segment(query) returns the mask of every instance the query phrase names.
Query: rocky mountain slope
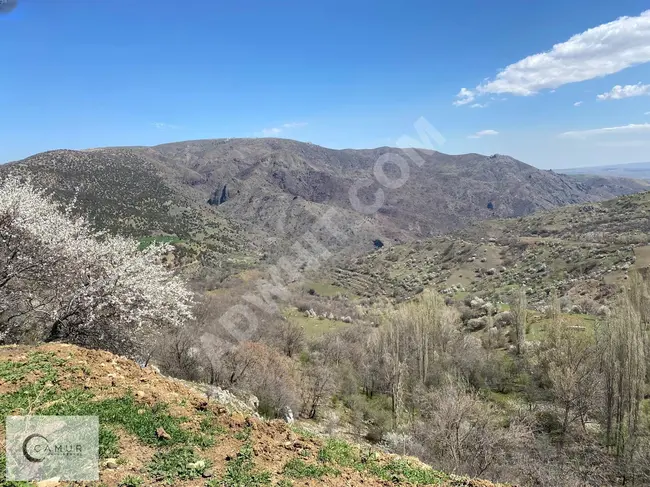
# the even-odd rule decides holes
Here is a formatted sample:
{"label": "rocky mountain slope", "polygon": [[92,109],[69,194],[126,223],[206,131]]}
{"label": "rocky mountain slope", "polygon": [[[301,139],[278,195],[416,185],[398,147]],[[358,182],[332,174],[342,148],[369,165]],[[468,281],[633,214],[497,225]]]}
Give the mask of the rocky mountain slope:
{"label": "rocky mountain slope", "polygon": [[[141,236],[160,235],[185,241],[188,253],[197,242],[221,256],[244,252],[240,260],[254,259],[264,252],[273,252],[310,230],[319,216],[334,208],[337,226],[349,234],[349,244],[369,248],[375,238],[402,242],[455,230],[473,221],[499,217],[514,217],[569,204],[600,200],[643,190],[647,183],[619,178],[576,178],[538,169],[506,156],[469,154],[455,156],[424,150],[416,151],[424,162],[420,168],[398,149],[386,147],[368,150],[331,150],[311,144],[282,139],[221,139],[182,142],[149,147],[106,148],[81,151],[58,150],[44,153],[0,167],[0,175],[15,172],[29,175],[35,182],[54,190],[64,199],[69,199],[78,187],[80,210],[89,212],[101,226]],[[409,167],[409,177],[399,189],[385,190],[385,202],[375,215],[365,215],[353,210],[348,191],[359,180],[368,180],[374,184],[358,193],[362,202],[372,201],[379,185],[374,178],[373,169],[377,160],[389,153],[401,154]],[[399,178],[398,166],[387,164],[384,169],[391,178]]]}
{"label": "rocky mountain slope", "polygon": [[594,313],[614,295],[633,269],[645,270],[650,264],[650,191],[600,202],[575,205],[536,213],[525,217],[478,222],[450,235],[379,249],[359,258],[355,258],[329,270],[326,278],[320,277],[325,284],[365,297],[383,296],[399,300],[412,296],[430,286],[450,296],[462,299],[468,294],[479,296],[495,301],[507,301],[514,289],[521,285],[527,286],[530,305],[541,309],[547,302],[552,291],[565,298],[567,311]]}
{"label": "rocky mountain slope", "polygon": [[[234,408],[181,382],[163,377],[151,368],[142,368],[134,362],[102,351],[92,351],[69,345],[54,344],[37,347],[18,346],[0,347],[0,416],[27,414],[54,415],[98,415],[100,424],[100,485],[124,486],[176,485],[181,486],[242,486],[251,487],[305,485],[350,486],[427,485],[488,487],[496,485],[486,481],[462,478],[433,470],[415,459],[389,455],[375,448],[363,447],[332,438],[320,437],[297,425],[291,426],[281,421],[264,421],[249,412]],[[3,447],[0,456],[0,484],[5,485],[5,455]],[[0,445],[5,443],[4,421],[1,422]],[[65,485],[55,480],[49,480],[48,486]],[[74,485],[94,485],[81,482]],[[9,485],[34,485],[26,483]]]}

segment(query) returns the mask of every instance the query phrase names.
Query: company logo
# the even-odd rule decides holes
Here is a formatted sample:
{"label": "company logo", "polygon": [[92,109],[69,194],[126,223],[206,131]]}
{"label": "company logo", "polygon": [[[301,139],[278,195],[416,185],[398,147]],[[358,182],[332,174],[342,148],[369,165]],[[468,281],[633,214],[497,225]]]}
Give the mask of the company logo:
{"label": "company logo", "polygon": [[29,481],[56,478],[63,480],[98,480],[99,422],[97,416],[11,416],[6,418],[6,478],[10,481]]}
{"label": "company logo", "polygon": [[48,456],[74,456],[81,457],[83,454],[83,445],[76,443],[65,443],[61,444],[55,443],[51,445],[48,439],[44,436],[38,433],[34,433],[26,437],[22,445],[22,452],[25,458],[30,462],[36,463],[41,462]]}
{"label": "company logo", "polygon": [[9,13],[14,10],[17,4],[17,0],[0,0],[0,14],[5,14]]}

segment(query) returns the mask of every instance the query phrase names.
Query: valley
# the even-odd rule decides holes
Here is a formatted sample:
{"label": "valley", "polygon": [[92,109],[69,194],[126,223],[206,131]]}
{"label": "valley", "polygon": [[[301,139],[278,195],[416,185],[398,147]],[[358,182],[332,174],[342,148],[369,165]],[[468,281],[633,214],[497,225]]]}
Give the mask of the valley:
{"label": "valley", "polygon": [[[133,239],[137,254],[164,248],[161,264],[193,289],[195,316],[177,328],[162,327],[155,340],[140,338],[137,329],[125,342],[96,343],[92,333],[61,340],[152,360],[163,374],[210,398],[210,387],[220,387],[257,403],[245,413],[261,419],[219,419],[219,430],[234,430],[231,449],[253,447],[253,458],[236,472],[252,485],[341,484],[341,474],[349,486],[399,480],[407,484],[480,485],[440,472],[557,485],[570,463],[582,466],[570,472],[569,482],[609,478],[603,469],[581,470],[599,433],[580,433],[578,418],[600,429],[598,399],[574,385],[590,402],[585,410],[562,402],[552,367],[574,367],[571,357],[556,354],[558,347],[577,347],[589,356],[579,370],[587,382],[599,380],[596,353],[603,345],[600,336],[618,313],[630,288],[644,297],[648,293],[644,278],[650,259],[650,196],[645,181],[612,177],[566,176],[536,169],[506,156],[451,155],[419,150],[427,162],[398,190],[386,191],[386,204],[371,216],[354,211],[347,190],[373,170],[376,159],[396,149],[338,151],[281,139],[226,139],[137,147],[48,152],[0,167],[0,179],[30,181],[68,213],[88,218],[90,228]],[[211,466],[208,477],[187,469],[152,474],[153,465],[165,456],[183,452],[162,444],[158,454],[145,447],[148,466],[119,456],[117,469],[102,467],[102,478],[115,479],[117,473],[155,486],[161,475],[177,476],[186,485],[213,485],[210,479],[235,475],[231,462],[224,463],[207,445],[186,446],[183,455]],[[296,427],[325,439],[296,439],[298,460],[277,456],[275,427],[284,436],[286,428],[261,421],[295,416]],[[448,411],[462,412],[467,435],[461,444],[452,443]],[[387,452],[413,455],[439,470],[404,463],[386,477],[394,465]],[[34,326],[41,320],[25,300],[19,324]],[[19,367],[29,350],[14,358],[11,346],[0,350],[10,357],[5,367]],[[347,455],[331,463],[322,452],[335,445]],[[132,424],[110,426],[118,437],[130,437]],[[552,463],[542,471],[531,467],[531,454]],[[364,467],[365,450],[387,466]],[[545,448],[567,441],[572,445],[551,456]],[[249,443],[238,441],[258,428],[263,436]],[[56,343],[35,353],[66,353]],[[560,423],[562,407],[568,408],[573,419]],[[106,322],[118,334],[129,326]],[[130,400],[127,392],[119,390],[117,400]],[[455,447],[462,453],[455,457],[446,453]],[[219,392],[221,402],[231,393]],[[176,395],[164,400],[175,405]]]}

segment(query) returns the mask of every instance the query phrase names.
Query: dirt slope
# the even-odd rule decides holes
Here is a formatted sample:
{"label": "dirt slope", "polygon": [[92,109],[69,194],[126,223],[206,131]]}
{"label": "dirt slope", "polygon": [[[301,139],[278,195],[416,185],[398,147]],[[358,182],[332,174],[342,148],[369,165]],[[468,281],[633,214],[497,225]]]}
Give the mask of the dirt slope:
{"label": "dirt slope", "polygon": [[[382,486],[395,485],[493,486],[490,482],[458,478],[434,471],[413,459],[401,458],[332,439],[320,438],[306,431],[279,421],[265,421],[231,410],[194,389],[126,359],[101,351],[93,351],[73,346],[54,344],[38,347],[0,347],[0,414],[4,417],[13,414],[69,415],[90,414],[100,416],[100,455],[102,459],[99,485],[257,486],[272,485]],[[0,452],[0,481],[4,480],[4,455]],[[0,451],[4,452],[4,426],[0,431]]]}

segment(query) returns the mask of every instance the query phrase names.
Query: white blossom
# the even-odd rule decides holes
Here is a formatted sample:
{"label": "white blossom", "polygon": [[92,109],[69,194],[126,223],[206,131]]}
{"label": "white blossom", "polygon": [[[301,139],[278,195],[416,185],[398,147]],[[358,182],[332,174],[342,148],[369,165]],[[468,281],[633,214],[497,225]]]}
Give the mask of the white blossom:
{"label": "white blossom", "polygon": [[72,216],[71,207],[62,210],[43,192],[15,178],[10,178],[0,185],[0,338],[40,332],[45,340],[64,340],[126,353],[138,336],[167,326],[176,327],[191,318],[192,294],[182,279],[164,265],[164,259],[173,249],[169,244],[153,244],[140,251],[137,240],[93,230],[85,218]]}

